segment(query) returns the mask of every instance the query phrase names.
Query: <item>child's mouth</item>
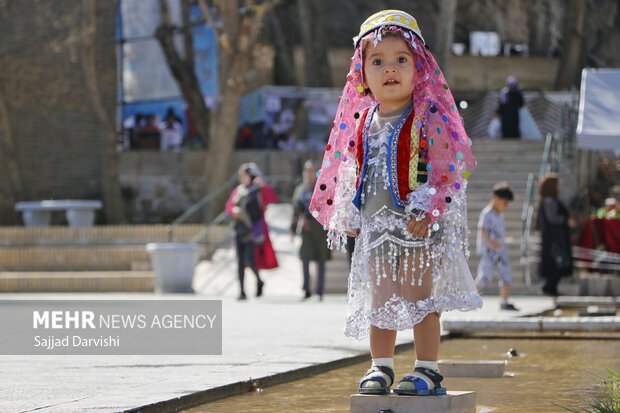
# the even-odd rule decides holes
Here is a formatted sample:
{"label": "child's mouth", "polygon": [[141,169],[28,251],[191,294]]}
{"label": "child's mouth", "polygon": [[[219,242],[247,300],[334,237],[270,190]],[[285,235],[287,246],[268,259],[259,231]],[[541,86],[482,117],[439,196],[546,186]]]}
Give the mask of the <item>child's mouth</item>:
{"label": "child's mouth", "polygon": [[394,86],[399,84],[399,82],[395,80],[391,79],[387,81],[383,84],[386,86]]}

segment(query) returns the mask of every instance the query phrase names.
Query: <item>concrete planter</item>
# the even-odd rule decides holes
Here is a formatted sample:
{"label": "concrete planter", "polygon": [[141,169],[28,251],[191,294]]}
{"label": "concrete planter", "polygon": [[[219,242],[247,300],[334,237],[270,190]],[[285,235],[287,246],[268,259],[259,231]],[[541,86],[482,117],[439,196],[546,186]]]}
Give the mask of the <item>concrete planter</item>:
{"label": "concrete planter", "polygon": [[188,243],[150,243],[145,247],[150,256],[152,265],[155,273],[155,291],[158,293],[193,293],[192,283],[195,267],[199,258],[200,250],[198,244]]}

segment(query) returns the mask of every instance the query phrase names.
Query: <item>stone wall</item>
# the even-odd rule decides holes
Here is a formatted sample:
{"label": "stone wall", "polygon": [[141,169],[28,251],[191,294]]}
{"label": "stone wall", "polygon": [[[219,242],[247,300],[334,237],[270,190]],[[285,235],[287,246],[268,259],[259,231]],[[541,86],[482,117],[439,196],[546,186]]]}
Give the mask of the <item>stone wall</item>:
{"label": "stone wall", "polygon": [[[207,192],[204,177],[207,156],[206,152],[181,152],[177,153],[140,151],[120,153],[120,178],[124,191],[129,222],[138,223],[149,223],[170,222],[181,214],[194,203],[201,199]],[[293,185],[300,180],[302,163],[307,158],[318,160],[322,159],[322,154],[314,153],[303,154],[281,151],[240,150],[235,152],[231,168],[232,172],[244,162],[255,161],[267,176],[283,201],[288,201],[292,195]],[[202,217],[197,213],[190,222],[198,222]]]}
{"label": "stone wall", "polygon": [[[94,113],[90,97],[86,88],[83,65],[83,49],[84,2],[65,0],[45,1],[22,0],[18,1],[0,1],[0,91],[7,107],[6,123],[0,129],[0,143],[7,139],[7,130],[11,135],[23,184],[23,199],[14,199],[7,177],[6,160],[0,150],[0,201],[0,224],[14,223],[19,219],[13,209],[14,202],[25,200],[72,198],[100,198],[101,188],[100,173],[103,130]],[[97,28],[94,44],[97,79],[103,105],[111,121],[115,119],[116,93],[115,18],[114,1],[95,1]]]}

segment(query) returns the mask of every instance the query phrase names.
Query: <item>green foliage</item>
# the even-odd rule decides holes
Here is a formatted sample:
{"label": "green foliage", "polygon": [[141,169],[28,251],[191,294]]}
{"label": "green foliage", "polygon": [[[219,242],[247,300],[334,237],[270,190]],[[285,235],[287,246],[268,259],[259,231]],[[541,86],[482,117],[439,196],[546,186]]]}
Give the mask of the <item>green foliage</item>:
{"label": "green foliage", "polygon": [[620,413],[620,372],[608,367],[608,377],[601,380],[600,385],[601,396],[593,400],[590,408],[585,408],[582,410],[573,409],[560,406],[566,410],[576,413]]}

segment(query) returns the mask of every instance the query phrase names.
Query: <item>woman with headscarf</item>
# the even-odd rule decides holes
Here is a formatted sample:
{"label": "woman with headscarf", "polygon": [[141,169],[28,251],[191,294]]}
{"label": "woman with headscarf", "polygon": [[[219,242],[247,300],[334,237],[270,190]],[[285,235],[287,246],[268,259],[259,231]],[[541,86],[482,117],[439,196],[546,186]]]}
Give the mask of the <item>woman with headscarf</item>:
{"label": "woman with headscarf", "polygon": [[242,164],[238,170],[239,184],[232,192],[226,204],[226,212],[232,217],[238,263],[238,277],[240,288],[239,301],[247,298],[244,287],[244,280],[245,268],[249,267],[255,275],[257,280],[256,296],[261,297],[265,282],[260,278],[259,269],[272,269],[279,266],[269,237],[268,228],[264,216],[265,210],[268,204],[276,202],[277,196],[273,188],[265,183],[260,170],[256,164],[251,162]]}
{"label": "woman with headscarf", "polygon": [[561,278],[571,274],[573,267],[570,238],[569,219],[569,211],[559,199],[559,182],[558,175],[550,172],[541,179],[539,188],[540,196],[540,202],[538,210],[538,224],[541,234],[541,245],[539,275],[546,280],[541,292],[548,295],[559,296],[557,286]]}
{"label": "woman with headscarf", "polygon": [[524,101],[523,96],[520,90],[517,78],[514,76],[509,76],[506,80],[506,85],[501,90],[499,94],[499,106],[497,112],[499,114],[501,121],[502,137],[507,138],[520,138],[521,136],[519,126],[519,109],[524,106]]}

